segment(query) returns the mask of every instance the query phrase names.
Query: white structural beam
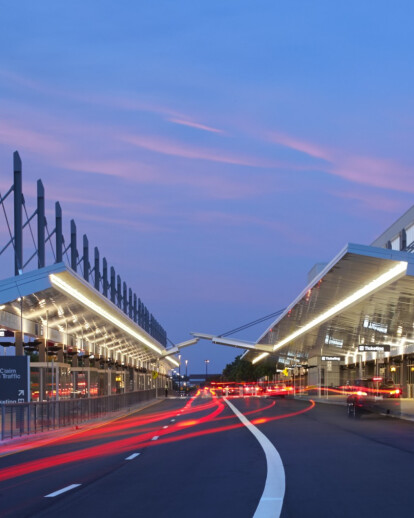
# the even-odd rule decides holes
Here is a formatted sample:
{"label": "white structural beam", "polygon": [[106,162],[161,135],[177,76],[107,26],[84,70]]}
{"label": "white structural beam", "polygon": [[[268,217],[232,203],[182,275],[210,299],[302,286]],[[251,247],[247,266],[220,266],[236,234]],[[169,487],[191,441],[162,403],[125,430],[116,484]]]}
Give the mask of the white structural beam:
{"label": "white structural beam", "polygon": [[197,338],[202,339],[209,340],[215,344],[238,348],[253,351],[271,353],[273,349],[270,345],[257,344],[253,342],[248,342],[236,339],[230,338],[224,338],[216,336],[203,333],[199,333],[193,332],[192,335]]}
{"label": "white structural beam", "polygon": [[179,353],[182,348],[190,346],[196,344],[199,340],[199,338],[195,338],[184,342],[182,342],[167,350],[159,357],[161,358],[165,358],[173,354],[175,354]]}

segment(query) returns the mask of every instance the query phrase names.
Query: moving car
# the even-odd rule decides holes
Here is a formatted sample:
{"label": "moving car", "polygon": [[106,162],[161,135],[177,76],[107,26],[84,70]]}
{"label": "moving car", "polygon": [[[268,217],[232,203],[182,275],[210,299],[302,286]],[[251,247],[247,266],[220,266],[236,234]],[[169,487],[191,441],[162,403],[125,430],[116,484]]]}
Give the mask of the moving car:
{"label": "moving car", "polygon": [[351,391],[347,398],[347,412],[349,417],[358,417],[365,412],[375,412],[388,414],[399,410],[400,406],[400,399],[402,395],[401,387],[396,386],[392,379],[386,379],[379,376],[359,379],[354,381],[354,385],[350,385],[347,389]]}
{"label": "moving car", "polygon": [[272,397],[284,397],[287,395],[293,395],[293,387],[284,383],[278,383],[274,384],[270,384],[266,389],[266,395]]}

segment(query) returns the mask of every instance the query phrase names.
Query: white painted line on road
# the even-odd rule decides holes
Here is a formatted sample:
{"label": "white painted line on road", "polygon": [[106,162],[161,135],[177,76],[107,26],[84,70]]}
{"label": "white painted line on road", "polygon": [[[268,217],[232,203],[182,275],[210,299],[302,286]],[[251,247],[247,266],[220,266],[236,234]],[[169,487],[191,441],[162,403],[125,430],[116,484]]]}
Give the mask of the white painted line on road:
{"label": "white painted line on road", "polygon": [[163,428],[163,429],[167,429],[168,427],[168,425],[165,425]]}
{"label": "white painted line on road", "polygon": [[150,440],[154,441],[158,439],[159,437],[160,436],[155,436]]}
{"label": "white painted line on road", "polygon": [[132,454],[128,457],[124,460],[132,460],[141,454],[139,453],[133,453],[135,454]]}
{"label": "white painted line on road", "polygon": [[285,474],[283,464],[279,453],[269,439],[255,426],[229,401],[225,398],[223,398],[236,415],[240,420],[256,438],[261,446],[265,454],[267,463],[267,474],[265,486],[263,493],[253,517],[254,518],[280,518],[285,490]]}
{"label": "white painted line on road", "polygon": [[75,488],[80,486],[82,484],[73,484],[64,488],[49,494],[44,497],[54,497],[59,495],[63,493],[71,490]]}

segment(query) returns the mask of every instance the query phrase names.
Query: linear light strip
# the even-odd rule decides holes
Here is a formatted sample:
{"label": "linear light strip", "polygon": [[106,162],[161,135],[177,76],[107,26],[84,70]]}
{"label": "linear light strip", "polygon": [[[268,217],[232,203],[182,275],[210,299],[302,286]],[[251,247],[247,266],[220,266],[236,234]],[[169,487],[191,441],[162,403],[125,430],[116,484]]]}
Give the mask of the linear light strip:
{"label": "linear light strip", "polygon": [[252,359],[252,364],[254,364],[258,362],[270,354],[266,352],[264,353],[263,353],[258,356],[253,360]]}
{"label": "linear light strip", "polygon": [[162,351],[143,336],[114,316],[97,304],[83,295],[83,294],[73,287],[53,274],[52,273],[49,277],[52,284],[64,291],[68,294],[75,298],[80,302],[94,311],[115,325],[122,329],[130,335],[143,343],[161,355]]}
{"label": "linear light strip", "polygon": [[398,262],[398,264],[349,296],[320,315],[301,328],[296,331],[278,343],[274,345],[274,351],[280,348],[324,321],[334,316],[344,309],[366,296],[385,284],[391,281],[405,272],[409,263],[405,262]]}
{"label": "linear light strip", "polygon": [[179,363],[172,358],[168,356],[166,356],[165,359],[169,361],[174,365],[178,367],[179,367]]}

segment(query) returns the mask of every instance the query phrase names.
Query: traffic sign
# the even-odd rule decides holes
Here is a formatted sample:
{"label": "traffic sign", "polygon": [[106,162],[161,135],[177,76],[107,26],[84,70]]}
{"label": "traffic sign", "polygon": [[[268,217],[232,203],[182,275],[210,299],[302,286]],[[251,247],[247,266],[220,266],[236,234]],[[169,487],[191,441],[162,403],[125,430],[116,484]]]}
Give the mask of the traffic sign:
{"label": "traffic sign", "polygon": [[29,381],[30,365],[29,363],[30,359],[28,356],[8,356],[4,357],[0,357],[0,404],[13,403],[22,403],[30,401],[30,385]]}

